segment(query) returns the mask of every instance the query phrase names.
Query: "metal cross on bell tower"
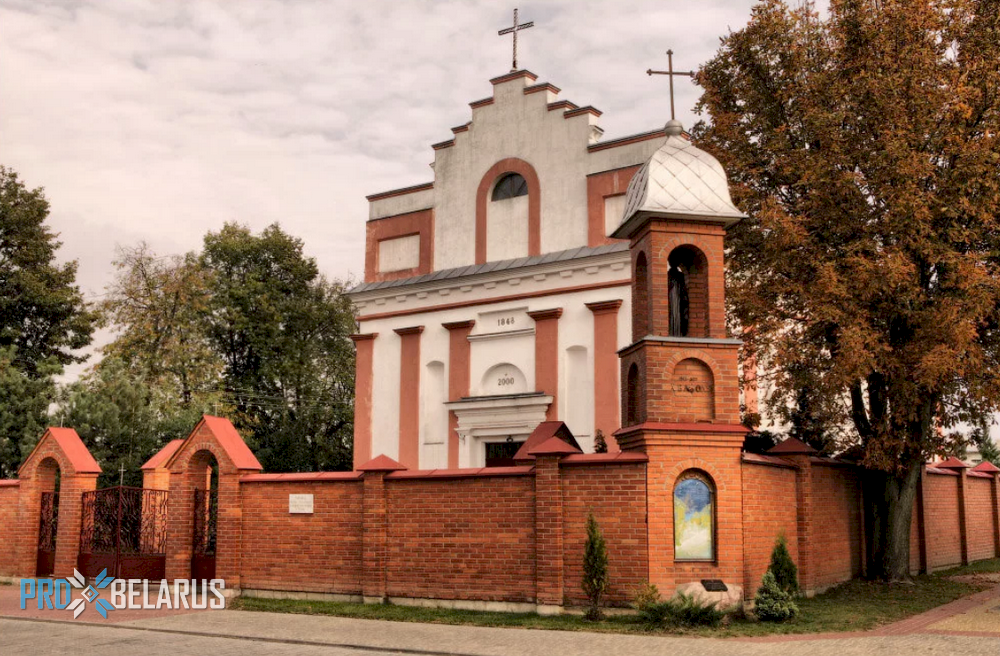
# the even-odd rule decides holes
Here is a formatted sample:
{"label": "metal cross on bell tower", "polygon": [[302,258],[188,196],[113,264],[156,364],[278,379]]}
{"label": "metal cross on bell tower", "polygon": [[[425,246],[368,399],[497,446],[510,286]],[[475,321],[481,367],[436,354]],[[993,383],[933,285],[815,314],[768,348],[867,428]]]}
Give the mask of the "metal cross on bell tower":
{"label": "metal cross on bell tower", "polygon": [[665,52],[668,56],[668,71],[661,71],[650,69],[647,70],[647,75],[651,76],[655,74],[662,75],[667,75],[669,79],[670,105],[671,113],[671,121],[676,120],[675,113],[673,80],[675,76],[684,76],[693,78],[695,74],[693,71],[673,71],[672,60],[673,51],[669,50]]}
{"label": "metal cross on bell tower", "polygon": [[498,35],[503,36],[509,34],[513,34],[513,44],[512,71],[518,70],[517,63],[517,44],[519,31],[533,27],[533,20],[522,24],[518,24],[518,10],[516,7],[513,12],[513,26],[498,31]]}

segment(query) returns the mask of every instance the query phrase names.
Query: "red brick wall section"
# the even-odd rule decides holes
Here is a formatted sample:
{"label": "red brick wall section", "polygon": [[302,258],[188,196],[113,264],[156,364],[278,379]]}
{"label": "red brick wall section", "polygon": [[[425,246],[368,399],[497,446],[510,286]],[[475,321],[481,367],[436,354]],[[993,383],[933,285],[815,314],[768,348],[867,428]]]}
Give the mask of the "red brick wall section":
{"label": "red brick wall section", "polygon": [[[243,544],[241,585],[250,589],[360,594],[362,583],[362,481],[337,481],[283,483],[277,482],[250,482],[241,484]],[[289,514],[289,494],[312,494],[314,498],[314,514]]]}
{"label": "red brick wall section", "polygon": [[925,487],[927,503],[928,566],[931,570],[961,564],[961,541],[959,521],[958,496],[959,476],[928,472]]}
{"label": "red brick wall section", "polygon": [[407,478],[405,473],[386,476],[388,525],[386,586],[388,596],[447,599],[530,602],[535,600],[535,541],[534,536],[535,504],[533,476],[473,477],[451,479]]}
{"label": "red brick wall section", "polygon": [[995,557],[994,535],[996,518],[993,512],[992,489],[992,481],[988,478],[982,478],[969,474],[967,480],[967,488],[969,515],[968,533],[969,545],[969,560],[973,561]]}
{"label": "red brick wall section", "polygon": [[813,542],[813,556],[812,561],[815,572],[815,587],[819,591],[859,575],[861,571],[861,564],[859,485],[857,475],[852,468],[814,464],[812,468],[814,520],[812,524]]}
{"label": "red brick wall section", "polygon": [[563,495],[564,539],[564,581],[566,604],[583,605],[587,602],[581,586],[583,572],[582,565],[586,535],[586,523],[589,512],[593,511],[608,547],[610,583],[606,598],[607,604],[625,606],[632,600],[635,592],[648,578],[646,515],[646,469],[644,463],[623,465],[563,466],[561,472]]}
{"label": "red brick wall section", "polygon": [[641,168],[640,164],[617,169],[591,174],[587,177],[588,220],[588,246],[594,247],[620,241],[606,236],[605,198],[625,194],[628,186],[633,176]]}
{"label": "red brick wall section", "polygon": [[796,469],[745,463],[743,467],[744,564],[745,577],[743,581],[746,598],[752,598],[761,583],[762,578],[770,563],[770,556],[778,536],[784,534],[792,559],[798,565],[799,561],[797,531],[797,517],[795,504],[788,502],[796,498]]}
{"label": "red brick wall section", "polygon": [[0,576],[17,576],[17,553],[15,547],[18,542],[17,529],[19,494],[20,487],[13,481],[0,481],[0,545],[4,545],[0,550]]}

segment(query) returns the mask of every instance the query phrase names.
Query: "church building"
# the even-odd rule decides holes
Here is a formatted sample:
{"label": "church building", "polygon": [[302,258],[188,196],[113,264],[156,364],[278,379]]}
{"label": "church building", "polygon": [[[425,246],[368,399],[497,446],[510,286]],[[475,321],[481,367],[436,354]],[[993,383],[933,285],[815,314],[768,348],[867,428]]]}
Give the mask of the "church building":
{"label": "church building", "polygon": [[[558,98],[559,89],[523,69],[492,79],[493,95],[471,103],[472,119],[453,129],[453,138],[434,145],[433,181],[369,196],[364,282],[350,291],[358,311],[355,466],[383,453],[412,469],[446,469],[512,465],[514,454],[542,421],[563,420],[584,452],[592,452],[598,430],[612,452],[619,448],[613,434],[622,424],[619,352],[652,329],[652,304],[674,301],[664,333],[684,339],[698,337],[724,338],[721,243],[710,251],[682,248],[669,256],[666,288],[651,288],[652,300],[632,297],[632,275],[647,276],[649,261],[629,253],[629,225],[622,226],[627,187],[641,167],[661,150],[668,138],[664,128],[606,141],[598,124],[601,111]],[[730,203],[724,173],[710,180],[692,180],[694,169],[683,167],[681,158],[666,165],[679,167],[670,202],[695,214],[715,201],[729,217],[740,216]],[[708,373],[692,366],[683,383],[694,388],[710,385]],[[712,420],[714,409],[693,406],[686,416],[693,421]],[[638,321],[633,321],[636,303],[642,304]],[[683,134],[673,139],[688,144]]]}
{"label": "church building", "polygon": [[[452,139],[435,144],[432,182],[370,195],[364,282],[350,291],[358,313],[355,466],[383,453],[412,469],[463,468],[512,464],[512,456],[542,420],[564,420],[585,452],[592,451],[596,432],[600,430],[612,451],[618,448],[612,434],[620,425],[618,350],[632,343],[629,242],[612,237],[623,214],[626,188],[638,169],[665,143],[663,128],[612,140],[603,140],[599,110],[558,98],[559,89],[523,69],[492,79],[493,95],[471,103],[472,120],[452,129]],[[697,311],[687,321],[704,321]]]}

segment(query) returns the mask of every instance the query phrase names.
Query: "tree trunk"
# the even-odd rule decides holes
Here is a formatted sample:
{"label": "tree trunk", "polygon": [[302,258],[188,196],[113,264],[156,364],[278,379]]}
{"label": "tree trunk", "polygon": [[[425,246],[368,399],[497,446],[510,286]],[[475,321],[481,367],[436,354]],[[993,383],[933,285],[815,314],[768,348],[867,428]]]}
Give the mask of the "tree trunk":
{"label": "tree trunk", "polygon": [[865,504],[865,519],[867,547],[867,577],[890,582],[908,580],[910,572],[910,534],[913,508],[920,476],[922,461],[918,458],[910,458],[897,476],[878,471],[866,470],[862,473]]}

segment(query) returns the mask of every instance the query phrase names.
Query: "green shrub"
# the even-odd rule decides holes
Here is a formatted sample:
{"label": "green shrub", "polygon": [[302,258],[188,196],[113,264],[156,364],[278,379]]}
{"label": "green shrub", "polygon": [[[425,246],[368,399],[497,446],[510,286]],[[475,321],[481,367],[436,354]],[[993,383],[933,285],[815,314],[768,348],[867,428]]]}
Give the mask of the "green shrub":
{"label": "green shrub", "polygon": [[764,575],[761,586],[756,593],[754,612],[760,621],[781,622],[794,618],[798,613],[798,608],[789,594],[779,586],[773,573],[769,569]]}
{"label": "green shrub", "polygon": [[777,584],[781,589],[790,595],[795,595],[799,590],[797,575],[797,568],[788,550],[785,535],[779,535],[771,555],[769,569],[773,574]]}
{"label": "green shrub", "polygon": [[605,542],[593,513],[589,513],[586,526],[587,536],[584,553],[582,588],[590,603],[586,616],[589,620],[600,620],[603,616],[600,610],[601,599],[607,589],[609,583],[608,568],[608,556]]}
{"label": "green shrub", "polygon": [[705,604],[688,595],[679,593],[671,600],[663,601],[655,585],[647,584],[638,590],[631,605],[638,611],[639,618],[649,627],[661,627],[666,624],[686,626],[717,626],[726,614],[718,609],[715,603]]}
{"label": "green shrub", "polygon": [[669,602],[673,605],[672,615],[676,623],[686,626],[717,626],[725,616],[724,612],[718,609],[715,602],[706,604],[689,595],[679,593],[676,597]]}
{"label": "green shrub", "polygon": [[647,582],[643,586],[638,589],[633,597],[632,606],[635,609],[640,611],[647,606],[661,601],[661,597],[656,585]]}

